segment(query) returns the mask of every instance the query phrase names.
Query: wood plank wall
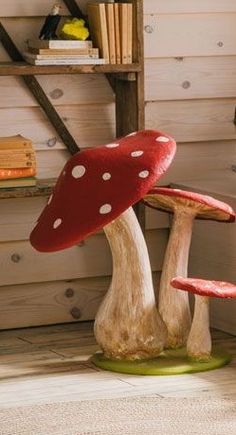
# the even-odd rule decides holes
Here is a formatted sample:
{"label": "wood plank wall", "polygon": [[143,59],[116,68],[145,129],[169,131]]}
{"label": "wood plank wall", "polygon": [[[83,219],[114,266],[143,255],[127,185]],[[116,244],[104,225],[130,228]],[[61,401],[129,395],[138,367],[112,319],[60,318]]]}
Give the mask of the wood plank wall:
{"label": "wood plank wall", "polygon": [[[234,116],[236,80],[235,70],[236,62],[236,3],[230,0],[144,0],[145,12],[144,28],[145,40],[145,58],[146,126],[163,130],[173,135],[178,141],[178,153],[172,168],[164,178],[163,183],[176,182],[183,179],[198,179],[205,175],[212,177],[224,175],[230,168],[236,156]],[[2,200],[0,219],[0,264],[1,268],[0,309],[0,328],[24,326],[58,322],[92,319],[108,285],[111,271],[111,259],[109,249],[103,234],[94,235],[82,245],[56,254],[38,254],[31,248],[27,239],[31,228],[44,204],[44,199]],[[45,91],[81,147],[94,146],[115,139],[114,96],[105,78],[101,76],[46,76],[38,78]],[[38,177],[45,178],[57,176],[68,157],[65,147],[20,79],[15,77],[0,77],[0,136],[19,133],[33,139],[37,151]],[[55,0],[0,0],[0,18],[20,50],[24,50],[27,39],[37,36],[42,22]],[[148,211],[146,233],[153,271],[160,272],[168,234],[169,216]],[[0,60],[8,60],[8,56],[0,44]],[[79,0],[80,7],[85,8],[86,0]],[[69,13],[64,6],[63,14]]]}

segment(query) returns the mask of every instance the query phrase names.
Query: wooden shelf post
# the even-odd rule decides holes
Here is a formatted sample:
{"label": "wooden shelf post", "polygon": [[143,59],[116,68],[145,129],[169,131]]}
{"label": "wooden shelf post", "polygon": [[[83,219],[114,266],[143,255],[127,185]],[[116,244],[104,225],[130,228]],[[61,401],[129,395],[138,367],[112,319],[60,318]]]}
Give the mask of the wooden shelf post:
{"label": "wooden shelf post", "polygon": [[[143,16],[143,0],[127,0],[133,4],[133,62],[138,63],[140,67],[140,71],[133,73],[131,78],[128,74],[126,77],[115,76],[116,108],[116,136],[119,137],[134,131],[145,129],[145,117],[144,110],[145,106],[144,101],[144,67]],[[134,208],[141,226],[144,230],[145,226],[145,209],[143,203],[138,203]],[[124,0],[119,0],[117,1],[121,2]]]}

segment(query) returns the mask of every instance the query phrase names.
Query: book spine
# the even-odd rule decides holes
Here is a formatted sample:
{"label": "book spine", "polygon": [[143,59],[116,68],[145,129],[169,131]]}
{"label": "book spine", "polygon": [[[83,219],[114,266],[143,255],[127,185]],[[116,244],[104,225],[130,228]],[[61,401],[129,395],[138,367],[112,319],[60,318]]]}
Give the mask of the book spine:
{"label": "book spine", "polygon": [[115,31],[114,12],[114,8],[112,3],[108,3],[104,6],[106,6],[106,17],[107,27],[108,37],[109,53],[110,63],[112,64],[116,64],[116,55],[115,36]]}
{"label": "book spine", "polygon": [[99,56],[99,52],[97,48],[74,49],[39,49],[29,48],[27,52],[26,51],[27,54],[44,55],[68,55],[66,56],[73,55],[71,56],[78,55],[88,55],[86,56],[95,55]]}
{"label": "book spine", "polygon": [[33,48],[41,49],[42,48],[48,49],[53,48],[51,49],[56,49],[79,48],[92,48],[92,41],[77,41],[73,40],[69,41],[70,40],[39,40],[35,39],[37,40],[29,40],[28,43],[28,47]]}
{"label": "book spine", "polygon": [[102,50],[104,59],[109,63],[110,61],[109,47],[108,36],[107,23],[106,19],[106,15],[105,4],[99,4],[100,20],[100,29],[102,41]]}
{"label": "book spine", "polygon": [[114,12],[115,30],[115,36],[116,54],[116,63],[119,64],[121,63],[121,49],[120,32],[120,28],[119,11],[119,7],[118,3],[114,3]]}
{"label": "book spine", "polygon": [[52,40],[50,41],[49,42],[49,48],[81,48],[85,47],[92,48],[92,41],[72,41],[64,40],[66,41],[60,40]]}
{"label": "book spine", "polygon": [[133,40],[132,42],[133,34],[133,5],[130,3],[128,3],[127,6],[127,12],[128,10],[127,19],[128,23],[127,28],[127,63],[130,64],[132,63],[132,50]]}
{"label": "book spine", "polygon": [[21,178],[17,179],[5,180],[0,180],[0,189],[9,188],[27,187],[31,187],[36,185],[36,179],[34,178]]}
{"label": "book spine", "polygon": [[5,169],[0,169],[0,180],[12,179],[16,178],[20,178],[31,177],[36,175],[36,168],[35,166],[30,168],[14,169],[9,169],[3,168]]}
{"label": "book spine", "polygon": [[1,159],[0,162],[0,168],[5,169],[13,168],[11,169],[18,168],[24,168],[35,167],[36,163],[35,160],[27,159],[18,159],[20,160],[15,159],[13,162],[13,160],[9,160]]}
{"label": "book spine", "polygon": [[93,54],[77,55],[44,55],[32,54],[24,53],[24,57],[27,59],[40,60],[63,60],[90,59],[96,59],[98,58],[98,54]]}
{"label": "book spine", "polygon": [[32,143],[28,142],[18,142],[20,143],[14,142],[1,142],[0,140],[0,151],[5,150],[32,150]]}
{"label": "book spine", "polygon": [[3,159],[8,159],[8,158],[12,159],[19,158],[35,158],[35,154],[34,150],[30,149],[0,149],[0,159],[5,158]]}
{"label": "book spine", "polygon": [[128,50],[127,43],[128,39],[127,35],[128,19],[127,14],[128,16],[128,11],[127,4],[125,3],[120,3],[119,5],[120,9],[120,13],[121,31],[121,52],[122,64],[127,64],[128,61],[127,56],[127,48]]}
{"label": "book spine", "polygon": [[105,59],[101,58],[95,59],[91,58],[81,59],[55,59],[42,59],[44,60],[27,58],[27,62],[34,65],[92,65],[99,64],[97,65],[106,64]]}

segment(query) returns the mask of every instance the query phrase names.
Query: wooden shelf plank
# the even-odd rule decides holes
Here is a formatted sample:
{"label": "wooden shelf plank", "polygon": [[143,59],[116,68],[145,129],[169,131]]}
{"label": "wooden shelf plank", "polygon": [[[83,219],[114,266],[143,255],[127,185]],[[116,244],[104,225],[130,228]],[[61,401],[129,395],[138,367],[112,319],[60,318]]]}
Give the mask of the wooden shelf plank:
{"label": "wooden shelf plank", "polygon": [[6,188],[1,188],[0,191],[0,199],[22,198],[29,197],[45,196],[49,196],[52,192],[53,188],[55,184],[55,179],[46,179],[44,180],[38,180],[36,186],[32,187],[28,187]]}
{"label": "wooden shelf plank", "polygon": [[0,76],[9,76],[16,75],[20,76],[29,75],[69,74],[105,73],[122,73],[137,72],[141,71],[141,65],[137,63],[129,64],[122,64],[112,65],[108,64],[102,65],[55,65],[41,66],[31,65],[24,62],[0,62]]}

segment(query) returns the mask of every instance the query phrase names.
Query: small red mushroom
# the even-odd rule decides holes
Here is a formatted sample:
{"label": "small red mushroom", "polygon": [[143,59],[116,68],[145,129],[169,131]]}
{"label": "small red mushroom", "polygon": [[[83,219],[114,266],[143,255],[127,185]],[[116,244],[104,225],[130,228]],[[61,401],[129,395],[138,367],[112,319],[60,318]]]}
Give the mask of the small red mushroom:
{"label": "small red mushroom", "polygon": [[165,256],[160,284],[159,301],[159,310],[168,330],[168,347],[174,348],[180,347],[186,343],[191,325],[191,318],[188,298],[187,294],[172,290],[170,283],[172,278],[179,276],[187,277],[188,269],[188,261],[191,239],[193,222],[195,218],[199,219],[214,220],[221,222],[233,222],[235,219],[235,214],[232,208],[227,204],[208,196],[183,190],[157,187],[150,190],[144,198],[145,204],[153,208],[170,213],[174,214],[170,236]]}
{"label": "small red mushroom", "polygon": [[196,360],[205,361],[210,360],[212,344],[209,326],[209,297],[224,298],[236,298],[236,285],[227,282],[203,280],[203,279],[175,277],[171,282],[172,287],[176,289],[195,294],[195,302],[194,315],[191,328],[187,342],[187,353],[189,357]]}
{"label": "small red mushroom", "polygon": [[175,154],[176,144],[172,138],[157,131],[147,131],[134,133],[107,145],[83,151],[73,156],[66,164],[57,182],[53,193],[36,226],[32,232],[30,240],[33,246],[40,251],[46,252],[64,249],[78,243],[89,235],[103,228],[110,244],[113,258],[113,274],[111,286],[97,314],[95,325],[95,335],[106,356],[114,358],[136,359],[153,357],[160,353],[166,339],[166,328],[156,308],[148,252],[142,232],[131,206],[142,198],[168,168]]}

